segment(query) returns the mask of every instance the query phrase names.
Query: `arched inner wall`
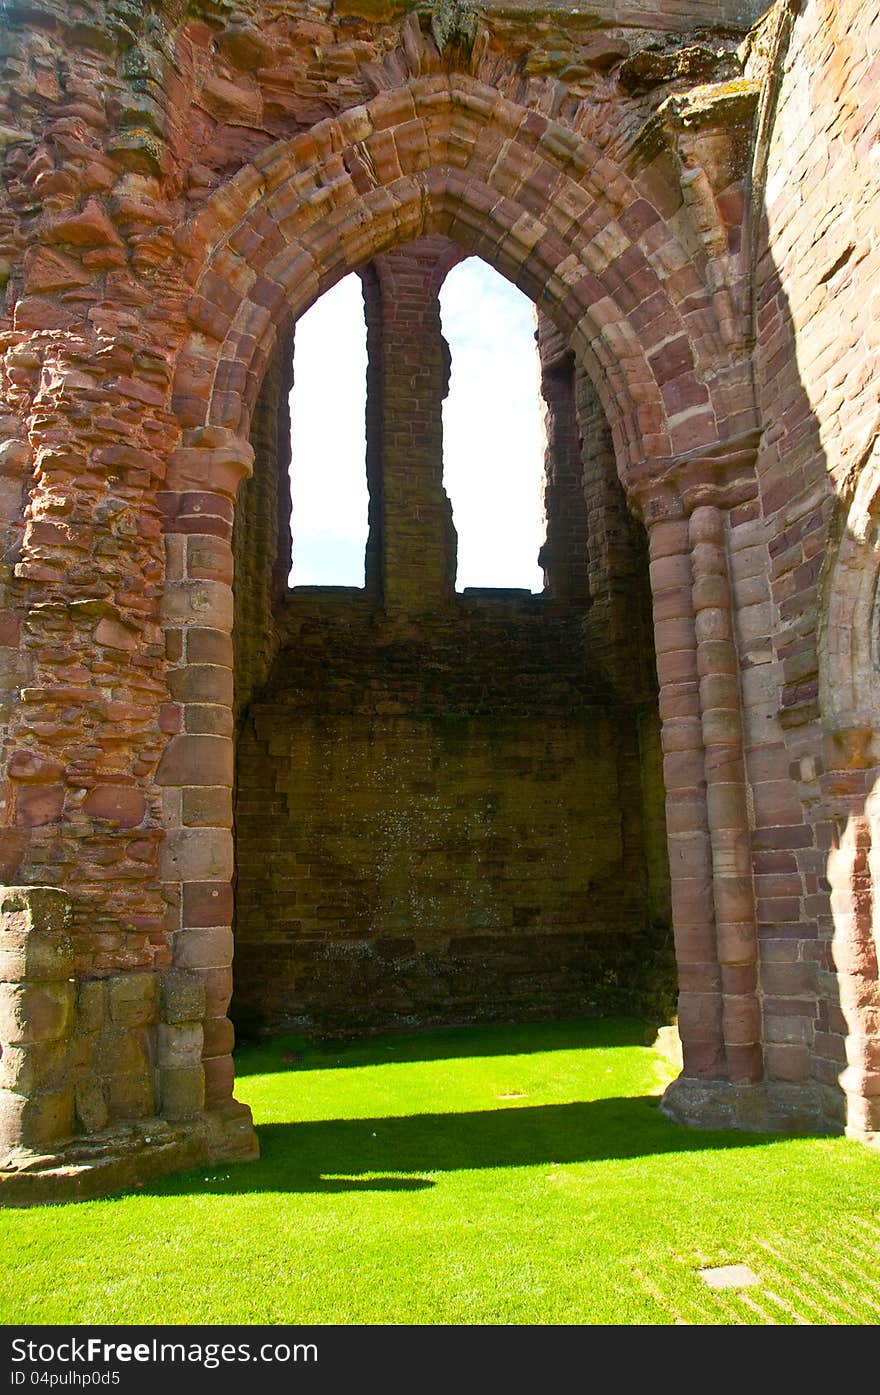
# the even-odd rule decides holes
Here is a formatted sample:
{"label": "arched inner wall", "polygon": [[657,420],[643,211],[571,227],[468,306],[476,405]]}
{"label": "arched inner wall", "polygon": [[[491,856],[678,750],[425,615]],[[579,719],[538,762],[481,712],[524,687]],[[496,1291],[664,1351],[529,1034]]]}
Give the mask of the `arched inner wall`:
{"label": "arched inner wall", "polygon": [[[540,342],[548,417],[548,529],[560,539],[553,586],[541,597],[506,591],[454,595],[454,533],[442,484],[441,405],[447,378],[436,297],[444,275],[463,253],[445,238],[431,236],[384,254],[364,269],[370,354],[367,457],[372,492],[367,592],[319,587],[284,593],[273,581],[283,570],[265,544],[266,521],[286,482],[289,427],[277,392],[291,340],[283,339],[268,369],[252,420],[254,474],[239,496],[236,520],[236,704],[237,708],[235,1014],[238,1030],[293,1027],[340,1033],[414,1024],[634,1010],[660,1016],[672,1007],[675,989],[660,749],[645,542],[624,503],[605,416],[589,380],[543,314]],[[572,424],[577,462],[576,491],[551,487],[573,472]]]}

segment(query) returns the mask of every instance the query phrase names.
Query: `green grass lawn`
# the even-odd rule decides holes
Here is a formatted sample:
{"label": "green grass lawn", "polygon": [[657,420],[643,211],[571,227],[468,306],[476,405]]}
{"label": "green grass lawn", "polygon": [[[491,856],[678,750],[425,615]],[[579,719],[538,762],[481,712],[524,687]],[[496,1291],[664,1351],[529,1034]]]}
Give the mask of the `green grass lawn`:
{"label": "green grass lawn", "polygon": [[[660,1115],[657,1096],[671,1072],[644,1043],[642,1024],[619,1020],[442,1031],[321,1050],[288,1040],[240,1052],[238,1096],[252,1105],[260,1133],[262,1161],[174,1177],[120,1198],[0,1215],[0,1319],[5,1323],[189,1322],[300,1323],[876,1323],[880,1317],[880,1155],[842,1138],[785,1139],[681,1129]],[[749,1263],[761,1283],[738,1293],[710,1291],[695,1273],[701,1265]]]}

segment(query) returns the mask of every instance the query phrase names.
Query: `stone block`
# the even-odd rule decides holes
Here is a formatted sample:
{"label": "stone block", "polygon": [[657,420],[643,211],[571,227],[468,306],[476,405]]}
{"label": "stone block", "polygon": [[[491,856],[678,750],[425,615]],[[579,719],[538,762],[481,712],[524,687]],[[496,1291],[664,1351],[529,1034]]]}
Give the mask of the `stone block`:
{"label": "stone block", "polygon": [[83,802],[83,811],[95,820],[104,820],[112,822],[123,828],[134,828],[143,822],[146,810],[145,796],[140,790],[125,786],[113,785],[98,785],[90,790]]}
{"label": "stone block", "polygon": [[224,926],[218,927],[195,927],[181,931],[175,938],[174,952],[176,966],[188,969],[201,969],[222,968],[232,963],[233,947],[233,937],[231,929]]}
{"label": "stone block", "polygon": [[232,886],[227,882],[199,882],[185,884],[183,888],[183,924],[188,927],[201,926],[222,926],[230,923],[233,911]]}
{"label": "stone block", "polygon": [[157,1058],[160,1069],[174,1069],[190,1068],[201,1065],[203,1042],[203,1031],[200,1023],[167,1024],[160,1023],[157,1033]]}
{"label": "stone block", "polygon": [[231,1098],[234,1086],[234,1067],[231,1055],[207,1059],[203,1063],[205,1082],[205,1099],[206,1107],[210,1108]]}
{"label": "stone block", "polygon": [[23,1045],[4,1044],[0,1056],[0,1088],[27,1095],[62,1086],[70,1067],[71,1053],[68,1041],[64,1037],[60,1040]]}
{"label": "stone block", "polygon": [[205,992],[205,1013],[206,1019],[225,1016],[231,999],[233,984],[233,974],[231,966],[205,970],[202,974]]}
{"label": "stone block", "polygon": [[94,1078],[87,1078],[78,1082],[75,1089],[75,1112],[78,1125],[87,1134],[95,1133],[106,1127],[109,1121],[109,1111],[105,1091],[102,1083]]}
{"label": "stone block", "polygon": [[159,1107],[162,1117],[171,1120],[191,1118],[201,1112],[205,1106],[205,1074],[202,1066],[160,1068],[159,1073]]}
{"label": "stone block", "polygon": [[224,737],[231,737],[234,732],[234,719],[231,705],[216,701],[193,701],[186,705],[186,729],[188,734]]}
{"label": "stone block", "polygon": [[171,882],[222,880],[230,879],[233,873],[234,857],[232,836],[230,830],[210,828],[188,828],[169,831],[164,841],[160,856],[160,871],[163,878]]}
{"label": "stone block", "polygon": [[205,1013],[205,984],[202,976],[179,968],[164,970],[160,978],[160,1017],[162,1022],[170,1024],[194,1023],[203,1020]]}
{"label": "stone block", "polygon": [[156,1019],[158,1000],[158,979],[153,972],[124,974],[112,977],[107,982],[108,1003],[110,1019],[114,1026],[126,1028],[150,1026]]}
{"label": "stone block", "polygon": [[107,1079],[116,1075],[145,1073],[151,1069],[150,1032],[145,1028],[131,1028],[107,1027],[94,1041],[92,1052],[92,1069],[100,1076]]}
{"label": "stone block", "polygon": [[187,660],[193,664],[221,665],[231,668],[234,661],[233,646],[229,634],[218,630],[194,628],[187,631]]}
{"label": "stone block", "polygon": [[67,931],[59,934],[21,927],[7,928],[0,924],[0,983],[43,982],[63,981],[69,978],[73,964],[72,945]]}
{"label": "stone block", "polygon": [[40,827],[60,821],[65,801],[65,787],[59,784],[54,786],[28,785],[16,788],[14,798],[15,821],[20,826],[26,828]]}
{"label": "stone block", "polygon": [[73,982],[48,982],[32,984],[0,983],[0,1042],[11,1045],[58,1041],[68,1035],[72,1024],[75,994]]}
{"label": "stone block", "polygon": [[765,1057],[768,1075],[772,1079],[795,1082],[807,1079],[809,1074],[809,1052],[807,1046],[800,1044],[770,1044],[766,1049]]}
{"label": "stone block", "polygon": [[190,578],[217,581],[231,585],[233,578],[233,558],[231,548],[223,539],[211,536],[191,535],[187,538],[187,570]]}
{"label": "stone block", "polygon": [[71,1083],[59,1089],[30,1096],[7,1090],[0,1090],[0,1148],[10,1149],[18,1146],[44,1152],[53,1152],[71,1138],[73,1128],[74,1091]]}
{"label": "stone block", "polygon": [[182,703],[208,704],[231,706],[233,699],[233,677],[231,668],[213,664],[193,664],[176,671],[169,680],[169,686],[172,697]]}
{"label": "stone block", "polygon": [[105,1087],[110,1116],[112,1120],[121,1121],[149,1118],[155,1111],[155,1093],[152,1076],[144,1073],[117,1074],[107,1079]]}
{"label": "stone block", "polygon": [[182,822],[185,826],[231,828],[233,823],[232,792],[228,787],[189,787],[183,790]]}
{"label": "stone block", "polygon": [[105,1025],[107,987],[106,980],[96,979],[82,979],[77,983],[76,1006],[76,1029],[78,1034],[88,1035],[100,1031]]}
{"label": "stone block", "polygon": [[203,1024],[203,1055],[205,1059],[215,1056],[230,1055],[233,1050],[235,1039],[235,1034],[232,1022],[226,1017],[206,1018]]}
{"label": "stone block", "polygon": [[233,744],[228,738],[219,736],[182,734],[171,739],[163,755],[156,777],[159,784],[183,786],[231,786],[233,782]]}
{"label": "stone block", "polygon": [[72,917],[70,897],[62,889],[46,886],[8,886],[0,889],[0,925],[3,931],[23,930],[40,932],[63,940],[69,934]]}
{"label": "stone block", "polygon": [[233,600],[231,587],[225,583],[208,580],[178,582],[166,587],[163,599],[163,617],[166,623],[173,626],[190,625],[230,632],[233,620]]}

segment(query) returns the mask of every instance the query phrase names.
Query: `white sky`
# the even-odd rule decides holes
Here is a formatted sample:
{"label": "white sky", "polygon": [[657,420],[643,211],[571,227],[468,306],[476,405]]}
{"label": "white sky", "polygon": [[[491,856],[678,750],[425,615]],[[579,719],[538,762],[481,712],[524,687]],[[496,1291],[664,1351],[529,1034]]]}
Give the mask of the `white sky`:
{"label": "white sky", "polygon": [[[543,580],[536,558],[544,536],[542,505],[544,447],[533,307],[529,299],[478,258],[470,258],[449,273],[440,294],[443,331],[451,349],[451,390],[443,406],[444,480],[458,534],[457,590],[469,586],[509,586],[541,591]],[[363,585],[368,500],[365,470],[366,341],[360,279],[350,274],[328,292],[296,323],[293,389],[291,393],[293,537],[292,585]]]}

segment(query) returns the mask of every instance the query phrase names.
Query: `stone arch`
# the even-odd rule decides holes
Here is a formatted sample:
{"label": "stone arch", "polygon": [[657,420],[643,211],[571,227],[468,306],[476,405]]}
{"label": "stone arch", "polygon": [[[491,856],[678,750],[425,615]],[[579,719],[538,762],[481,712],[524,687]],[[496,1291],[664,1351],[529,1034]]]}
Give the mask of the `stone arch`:
{"label": "stone arch", "polygon": [[[215,989],[209,1014],[224,1020],[231,986],[231,923],[209,924],[213,907],[228,907],[234,854],[228,796],[234,761],[228,674],[196,657],[189,635],[217,632],[217,651],[227,652],[233,612],[231,551],[227,548],[193,572],[188,561],[207,513],[229,518],[240,479],[251,469],[250,416],[280,329],[346,273],[401,244],[439,233],[479,256],[526,292],[567,337],[597,391],[613,434],[618,472],[627,493],[652,530],[651,550],[658,675],[671,730],[666,804],[677,809],[670,840],[686,1075],[737,1088],[761,1079],[760,1018],[756,994],[754,906],[746,865],[749,847],[738,698],[723,698],[720,726],[711,707],[694,713],[699,648],[714,645],[720,623],[729,649],[730,591],[723,551],[724,509],[754,494],[755,412],[749,365],[723,273],[713,274],[710,233],[697,257],[694,227],[682,239],[630,172],[564,126],[512,103],[468,77],[442,74],[411,81],[260,155],[217,193],[177,241],[190,260],[189,336],[177,362],[172,405],[183,434],[168,475],[169,548],[185,565],[165,583],[165,620],[180,667],[170,675],[181,706],[182,731],[167,747],[158,779],[183,798],[170,801],[161,866],[168,903],[181,908],[176,950],[184,966],[207,971]],[[228,1032],[219,1020],[205,1027],[216,1054],[204,1061],[210,1101],[222,1101],[233,1088]],[[728,783],[714,828],[704,802],[693,798],[693,779]],[[691,566],[707,526],[711,534],[711,588]],[[227,791],[215,801],[186,797],[190,784]],[[702,1095],[692,1106],[678,1092],[681,1117],[705,1108]]]}
{"label": "stone arch", "polygon": [[190,317],[194,330],[179,363],[174,404],[184,427],[211,425],[244,432],[281,316],[301,313],[322,291],[381,251],[432,232],[445,233],[514,281],[567,333],[596,386],[612,428],[622,477],[630,488],[647,460],[655,467],[688,452],[716,445],[755,423],[745,357],[737,356],[726,290],[714,289],[683,242],[639,186],[638,177],[562,125],[514,104],[469,77],[443,74],[416,80],[265,152],[214,196],[186,236],[193,253]]}

